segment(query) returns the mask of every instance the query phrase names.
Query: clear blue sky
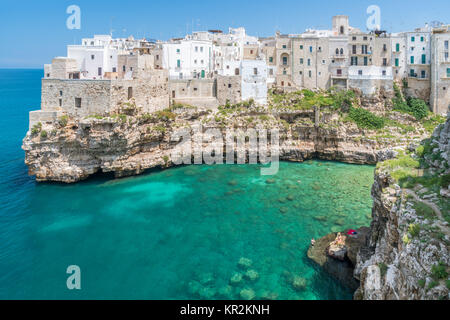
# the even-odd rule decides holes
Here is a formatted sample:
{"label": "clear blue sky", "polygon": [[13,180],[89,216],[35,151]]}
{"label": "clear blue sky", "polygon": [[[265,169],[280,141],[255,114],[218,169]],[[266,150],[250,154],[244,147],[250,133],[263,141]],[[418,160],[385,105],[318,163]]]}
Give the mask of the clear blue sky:
{"label": "clear blue sky", "polygon": [[[132,34],[136,37],[143,37],[166,40],[170,38],[183,36],[194,24],[194,30],[221,29],[225,31],[230,26],[235,27],[244,26],[251,35],[264,36],[273,35],[276,30],[286,33],[301,33],[307,28],[331,28],[331,16],[338,14],[350,15],[350,24],[364,30],[367,18],[366,10],[369,5],[375,4],[381,8],[382,28],[390,32],[411,30],[433,20],[450,23],[450,1],[446,0],[342,0],[338,1],[322,0],[228,0],[224,1],[210,0],[147,0],[143,1],[131,0],[113,1],[98,0],[18,1],[7,0],[2,2],[0,14],[0,68],[42,68],[43,63],[49,63],[53,57],[66,55],[66,45],[80,42],[82,37],[88,37],[94,34],[109,34],[112,21],[113,36],[127,36]],[[66,8],[73,3],[81,8],[81,30],[67,30],[66,25],[67,17]]]}

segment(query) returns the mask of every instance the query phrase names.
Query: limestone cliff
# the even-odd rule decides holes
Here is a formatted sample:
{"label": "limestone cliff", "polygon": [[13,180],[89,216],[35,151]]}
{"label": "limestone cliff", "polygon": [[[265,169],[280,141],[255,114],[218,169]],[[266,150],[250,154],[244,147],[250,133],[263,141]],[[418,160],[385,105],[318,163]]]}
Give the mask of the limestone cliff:
{"label": "limestone cliff", "polygon": [[170,167],[172,163],[171,154],[177,142],[171,141],[172,132],[181,128],[192,130],[201,126],[205,129],[218,127],[224,134],[227,128],[241,129],[245,131],[250,128],[261,129],[279,128],[280,132],[280,144],[281,160],[294,161],[302,161],[314,158],[361,164],[374,164],[390,156],[386,150],[395,145],[404,145],[421,138],[423,134],[420,130],[405,137],[400,127],[391,127],[385,129],[389,134],[359,128],[353,123],[340,119],[338,113],[323,112],[317,117],[312,111],[305,111],[278,113],[252,108],[228,112],[205,112],[190,108],[161,112],[153,114],[123,114],[106,117],[94,116],[78,120],[65,118],[52,123],[46,123],[29,131],[23,142],[29,173],[36,176],[37,181],[53,181],[71,183],[85,179],[98,172],[112,172],[118,177],[140,174],[145,170],[157,167]]}
{"label": "limestone cliff", "polygon": [[360,250],[354,276],[360,280],[360,286],[355,295],[355,299],[380,300],[433,300],[449,298],[449,247],[450,243],[448,190],[449,186],[449,154],[450,118],[437,129],[430,140],[426,140],[413,152],[399,150],[398,158],[378,164],[372,193],[374,201],[373,220],[369,237],[366,246]]}

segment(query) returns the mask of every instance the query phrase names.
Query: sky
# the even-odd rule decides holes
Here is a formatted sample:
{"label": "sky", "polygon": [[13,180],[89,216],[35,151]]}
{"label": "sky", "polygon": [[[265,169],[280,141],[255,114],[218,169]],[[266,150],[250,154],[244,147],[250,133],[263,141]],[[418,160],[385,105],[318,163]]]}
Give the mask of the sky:
{"label": "sky", "polygon": [[[120,1],[110,0],[43,0],[39,1],[23,0],[19,1],[3,0],[0,15],[0,68],[42,68],[44,63],[50,63],[54,56],[66,56],[66,45],[80,43],[82,38],[100,34],[110,34],[111,30],[114,37],[123,37],[131,35],[141,38],[166,40],[175,37],[183,37],[187,32],[214,29],[227,31],[229,27],[246,27],[248,35],[259,36],[271,36],[278,30],[282,33],[300,33],[309,28],[331,29],[331,19],[333,15],[344,14],[349,16],[351,26],[366,30],[366,22],[370,15],[366,12],[369,5],[378,5],[381,10],[381,29],[391,32],[408,31],[432,21],[450,22],[450,1],[446,0],[333,0],[315,0],[311,1],[297,0],[229,0],[224,1],[210,0],[124,0]],[[77,30],[69,30],[66,26],[66,21],[70,15],[65,12],[70,5],[77,5],[81,12],[81,28]]]}

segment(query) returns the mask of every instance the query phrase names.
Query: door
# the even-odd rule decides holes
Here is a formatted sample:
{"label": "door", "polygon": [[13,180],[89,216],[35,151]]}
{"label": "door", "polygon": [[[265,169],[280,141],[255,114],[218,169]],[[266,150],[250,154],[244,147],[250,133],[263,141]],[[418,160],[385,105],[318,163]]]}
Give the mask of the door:
{"label": "door", "polygon": [[205,78],[205,70],[202,70],[201,73],[201,77],[204,78]]}

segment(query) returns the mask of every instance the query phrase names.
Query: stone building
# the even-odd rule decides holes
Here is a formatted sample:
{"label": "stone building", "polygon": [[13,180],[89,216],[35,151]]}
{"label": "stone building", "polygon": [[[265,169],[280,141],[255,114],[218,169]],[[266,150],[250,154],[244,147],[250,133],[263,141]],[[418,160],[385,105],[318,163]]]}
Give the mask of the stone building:
{"label": "stone building", "polygon": [[275,38],[266,38],[264,39],[260,39],[260,48],[261,54],[264,58],[266,62],[268,70],[267,73],[267,85],[269,89],[276,84],[277,69],[276,48],[276,42]]}
{"label": "stone building", "polygon": [[433,112],[446,115],[449,110],[450,104],[450,60],[449,56],[450,30],[450,25],[446,25],[433,30],[431,40],[432,44],[431,61],[431,91],[430,104]]}
{"label": "stone building", "polygon": [[282,35],[278,32],[275,39],[276,43],[275,52],[276,55],[275,58],[277,66],[276,82],[276,86],[284,88],[289,87],[293,87],[292,70],[292,39],[287,35]]}

